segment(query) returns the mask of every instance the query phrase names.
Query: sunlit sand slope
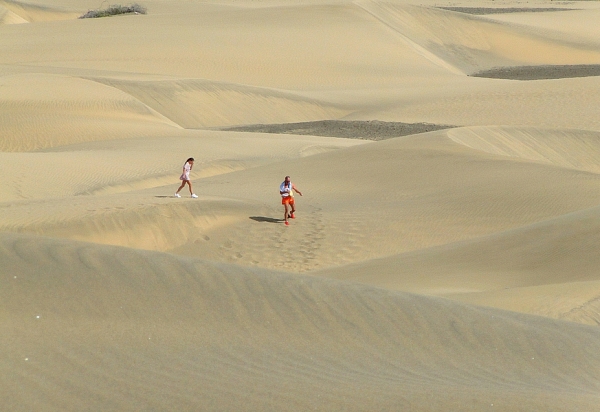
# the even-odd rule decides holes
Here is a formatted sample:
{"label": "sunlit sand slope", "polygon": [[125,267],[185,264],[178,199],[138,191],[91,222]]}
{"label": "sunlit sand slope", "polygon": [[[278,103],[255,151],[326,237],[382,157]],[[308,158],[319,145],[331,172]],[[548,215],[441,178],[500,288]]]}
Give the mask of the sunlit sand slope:
{"label": "sunlit sand slope", "polygon": [[0,77],[0,87],[2,91],[0,99],[0,151],[28,151],[82,142],[123,138],[138,137],[148,134],[164,134],[174,131],[178,126],[131,96],[121,91],[92,81],[63,76],[39,74],[27,74]]}
{"label": "sunlit sand slope", "polygon": [[[587,208],[569,214],[558,213],[555,218],[535,223],[495,229],[493,234],[469,240],[354,264],[329,268],[314,274],[361,282],[391,289],[438,295],[450,295],[464,301],[593,324],[597,324],[600,311],[597,306],[599,293],[594,282],[599,281],[597,255],[600,214],[596,200]],[[597,181],[598,168],[596,162],[599,140],[596,133],[564,130],[516,129],[492,127],[453,129],[445,132],[453,140],[482,153],[494,153],[502,157],[531,161],[530,165],[552,164],[565,171],[572,170],[582,181]],[[532,182],[533,175],[523,176],[513,188],[498,198],[502,172],[498,170],[498,176],[489,180],[495,193],[486,197],[490,203],[478,207],[489,212],[486,222],[499,217],[493,211],[492,203],[509,207],[513,216],[504,215],[507,226],[517,215],[522,218],[531,213],[513,203],[523,195],[518,192]],[[553,209],[552,201],[543,206],[538,195],[557,189],[558,180],[552,179],[531,188],[527,197],[538,211]],[[592,188],[563,198],[572,205],[593,194]],[[471,178],[460,178],[465,190],[473,184]],[[475,214],[466,203],[461,210],[472,215],[471,220],[475,222]],[[556,200],[566,194],[555,192]],[[464,230],[454,226],[456,233]],[[424,202],[422,207],[428,207],[429,202]],[[587,288],[578,282],[587,282]]]}
{"label": "sunlit sand slope", "polygon": [[18,24],[27,23],[27,21],[21,17],[5,7],[1,2],[0,4],[0,24]]}
{"label": "sunlit sand slope", "polygon": [[[239,197],[240,186],[236,183],[227,184],[228,192],[226,196],[207,197],[203,195],[202,178],[239,170],[246,170],[263,165],[364,144],[365,141],[306,136],[289,139],[283,135],[177,130],[175,136],[91,142],[57,148],[50,151],[31,153],[0,153],[0,171],[5,182],[0,188],[3,210],[0,219],[3,231],[22,231],[141,248],[168,250],[189,242],[203,244],[208,228],[216,230],[225,223],[232,224],[242,221],[264,209],[264,202],[250,201]],[[202,197],[198,200],[190,199],[187,189],[181,193],[187,199],[176,199],[172,197],[180,182],[178,178],[184,161],[192,155],[197,159],[191,175],[196,193]],[[252,185],[263,184],[259,180]]]}
{"label": "sunlit sand slope", "polygon": [[97,81],[119,89],[144,102],[182,127],[191,128],[216,127],[226,125],[239,125],[255,123],[282,123],[320,119],[339,118],[351,112],[352,106],[330,103],[295,93],[279,91],[274,89],[254,87],[201,80],[153,81],[132,81],[98,78]]}
{"label": "sunlit sand slope", "polygon": [[[597,269],[599,262],[595,251],[598,247],[598,234],[600,230],[600,209],[596,207],[542,222],[480,238],[347,266],[327,269],[318,274],[337,278],[358,281],[388,288],[430,294],[446,294],[462,292],[507,292],[503,289],[600,281]],[[582,296],[579,302],[557,300],[557,311],[567,312],[590,298]]]}
{"label": "sunlit sand slope", "polygon": [[417,411],[501,409],[505,411],[536,410],[558,411],[593,410],[599,402],[600,332],[597,328],[458,304],[445,299],[420,297],[331,280],[253,270],[147,252],[17,235],[0,235],[0,296],[1,338],[4,354],[0,361],[0,390],[5,408],[16,411],[42,408],[49,411],[112,408],[120,410],[195,408],[249,410],[326,410],[409,409]]}
{"label": "sunlit sand slope", "polygon": [[[149,3],[149,15],[64,21],[47,24],[4,25],[0,39],[0,74],[46,73],[91,79],[119,88],[181,126],[194,128],[259,123],[279,123],[341,118],[435,123],[454,125],[521,125],[600,130],[600,124],[594,108],[600,104],[598,78],[538,81],[527,84],[506,80],[469,78],[464,75],[497,66],[552,64],[600,64],[598,45],[592,38],[572,38],[564,33],[493,21],[484,16],[475,16],[429,7],[383,2],[345,2],[261,5],[236,2],[222,4],[157,1]],[[582,26],[595,26],[595,20],[582,16]],[[10,133],[29,135],[33,131],[24,127]]]}
{"label": "sunlit sand slope", "polygon": [[6,0],[0,1],[0,24],[17,24],[37,22],[64,20],[74,19],[80,15],[75,12],[60,8],[56,8],[54,4],[49,4],[50,7],[33,4],[35,2],[25,2]]}
{"label": "sunlit sand slope", "polygon": [[409,99],[403,102],[382,100],[357,110],[346,118],[363,120],[375,118],[386,121],[425,122],[439,124],[479,126],[502,125],[570,129],[583,129],[600,131],[600,120],[594,108],[600,103],[600,77],[588,77],[553,80],[519,81],[512,80],[471,78],[454,82],[450,84],[440,84],[435,91],[428,89],[424,83],[421,87],[424,96],[418,96],[418,90],[413,90]]}
{"label": "sunlit sand slope", "polygon": [[[5,154],[7,165],[12,164],[4,191],[12,198],[1,217],[3,230],[26,232],[135,247],[141,247],[187,255],[298,272],[378,258],[503,232],[597,206],[600,202],[600,175],[584,170],[575,170],[573,165],[560,166],[580,150],[592,154],[593,144],[577,146],[578,139],[593,141],[593,135],[565,131],[562,138],[574,140],[570,151],[557,152],[553,163],[489,153],[466,146],[448,137],[451,132],[480,143],[482,136],[496,136],[492,129],[453,129],[346,147],[361,141],[304,136],[254,135],[215,131],[203,138],[177,141],[177,153],[163,156],[173,142],[169,140],[135,140],[115,142],[112,150],[85,152],[64,168],[60,197],[43,188],[56,178],[51,173],[40,179],[39,193],[27,191],[15,166],[34,159],[33,171],[52,169],[67,156],[67,152],[31,154]],[[184,199],[172,199],[178,170],[187,150],[192,149],[197,153],[199,180],[194,181],[194,190],[206,200],[219,200],[219,204],[201,202],[194,206]],[[282,231],[278,185],[287,173],[305,194],[298,198],[298,218],[287,231]],[[518,154],[534,131],[516,130],[514,134],[503,127],[501,135]],[[158,233],[183,231],[181,236],[170,236],[155,243],[147,242],[148,227]],[[98,162],[115,165],[109,174],[83,170]],[[215,226],[195,224],[190,212],[222,223]],[[230,161],[233,153],[244,146],[246,155]],[[297,158],[335,148],[337,142],[346,149]],[[235,212],[229,207],[221,209],[224,204],[235,205]],[[580,167],[594,168],[591,161]],[[177,210],[193,207],[182,215]],[[249,243],[249,238],[263,240]]]}
{"label": "sunlit sand slope", "polygon": [[445,75],[446,71],[417,54],[385,25],[356,5],[344,4],[299,5],[252,8],[206,4],[187,5],[185,2],[162,8],[143,16],[122,16],[115,18],[77,20],[61,22],[62,31],[46,25],[14,25],[0,40],[0,44],[26,39],[36,39],[28,49],[8,48],[0,57],[0,64],[36,65],[37,70],[71,69],[100,71],[111,77],[128,74],[200,79],[258,86],[301,90],[378,87],[383,88],[402,83],[405,76]]}
{"label": "sunlit sand slope", "polygon": [[[149,14],[77,20],[86,10],[106,6],[97,0],[0,0],[0,407],[1,411],[306,411],[412,411],[592,412],[600,405],[600,135],[600,48],[597,1],[552,6],[587,10],[478,16],[441,9],[437,6],[548,7],[547,1],[459,0],[444,4],[436,0],[143,0]],[[226,128],[320,121],[342,138],[236,132]],[[456,126],[450,129],[382,140],[362,120]],[[278,186],[287,174],[299,189],[296,216],[285,227]],[[183,161],[189,157],[197,159],[191,176],[196,199],[185,189],[175,198]],[[490,68],[503,79],[472,76]],[[343,139],[350,124],[353,139]]]}
{"label": "sunlit sand slope", "polygon": [[[85,195],[129,192],[135,190],[159,187],[168,184],[176,185],[184,161],[191,156],[198,160],[191,175],[194,180],[223,173],[250,168],[268,163],[301,157],[366,143],[362,141],[308,136],[293,139],[269,134],[250,134],[225,132],[180,130],[171,128],[169,133],[156,133],[155,129],[151,130],[152,135],[135,138],[125,138],[121,135],[119,140],[103,140],[104,135],[98,136],[99,141],[62,146],[42,151],[25,153],[0,153],[0,169],[4,183],[0,188],[0,200],[5,201],[51,199]],[[162,188],[155,191],[154,195],[166,194]]]}
{"label": "sunlit sand slope", "polygon": [[577,130],[558,130],[535,128],[494,127],[473,127],[469,128],[462,128],[448,131],[448,137],[458,143],[486,153],[517,158],[555,165],[560,167],[596,173],[600,173],[600,133]]}
{"label": "sunlit sand slope", "polygon": [[[266,205],[258,209],[243,222],[206,234],[212,238],[210,244],[177,249],[177,253],[248,264],[253,264],[292,271],[303,271],[372,259],[478,237],[517,228],[596,206],[600,203],[600,175],[546,163],[501,155],[494,155],[459,144],[448,137],[449,130],[392,139],[230,174],[203,179],[199,186],[202,193],[215,196],[232,197],[226,182],[237,182],[235,199]],[[277,190],[278,185],[287,173],[305,195],[298,198],[298,217],[287,231],[282,231],[277,220],[283,218]],[[243,240],[247,237],[265,239],[265,243],[257,244]],[[513,137],[517,142],[522,133],[517,131]],[[450,129],[457,134],[461,129]]]}
{"label": "sunlit sand slope", "polygon": [[577,282],[554,284],[531,287],[513,288],[477,293],[468,293],[448,295],[452,299],[483,306],[488,306],[510,310],[523,313],[528,313],[597,326],[600,326],[600,281],[591,281],[589,282]]}
{"label": "sunlit sand slope", "polygon": [[[600,17],[600,10],[596,9],[578,10],[573,10],[562,12],[556,14],[551,12],[540,15],[534,15],[530,13],[515,13],[499,14],[486,16],[486,18],[511,24],[528,27],[534,27],[539,30],[544,30],[545,34],[555,33],[583,43],[596,44],[600,38],[600,27],[596,23]],[[577,8],[587,5],[594,6],[594,3],[587,3],[579,2]]]}
{"label": "sunlit sand slope", "polygon": [[600,63],[600,53],[597,48],[599,42],[588,40],[578,44],[565,34],[560,38],[550,38],[543,32],[536,33],[531,27],[527,30],[521,27],[494,22],[482,17],[433,8],[420,7],[377,1],[364,0],[355,2],[391,28],[396,31],[422,55],[443,66],[447,65],[468,73],[496,66],[504,66],[524,64],[549,64]]}

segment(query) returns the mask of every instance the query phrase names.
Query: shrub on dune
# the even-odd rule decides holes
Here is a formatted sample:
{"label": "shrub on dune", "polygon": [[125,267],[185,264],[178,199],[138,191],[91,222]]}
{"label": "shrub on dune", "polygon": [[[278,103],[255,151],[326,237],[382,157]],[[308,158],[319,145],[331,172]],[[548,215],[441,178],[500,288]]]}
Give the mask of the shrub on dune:
{"label": "shrub on dune", "polygon": [[79,17],[80,19],[87,18],[93,18],[106,17],[115,15],[126,14],[146,14],[148,9],[136,3],[133,4],[124,6],[120,5],[112,5],[104,9],[101,8],[89,11],[83,15]]}

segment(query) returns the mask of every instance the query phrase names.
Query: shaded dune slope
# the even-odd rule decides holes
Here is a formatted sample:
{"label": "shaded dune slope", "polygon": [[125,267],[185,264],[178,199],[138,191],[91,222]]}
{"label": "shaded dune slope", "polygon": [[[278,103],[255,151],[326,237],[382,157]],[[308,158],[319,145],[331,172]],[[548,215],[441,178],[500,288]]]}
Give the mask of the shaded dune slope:
{"label": "shaded dune slope", "polygon": [[471,76],[489,78],[519,80],[534,80],[553,79],[572,78],[596,76],[600,76],[600,65],[549,65],[527,66],[503,67],[481,71],[471,74]]}
{"label": "shaded dune slope", "polygon": [[493,406],[508,411],[539,409],[558,411],[593,408],[598,403],[600,336],[597,328],[464,305],[447,300],[396,293],[360,285],[280,273],[259,271],[141,251],[19,235],[0,235],[0,296],[1,338],[5,354],[0,361],[3,402],[17,412],[44,404],[45,410],[74,410],[109,405],[122,411],[143,408],[187,408],[199,405],[247,410],[291,410],[315,408],[330,410],[363,410],[367,408],[413,408],[423,411],[457,408],[476,411]]}

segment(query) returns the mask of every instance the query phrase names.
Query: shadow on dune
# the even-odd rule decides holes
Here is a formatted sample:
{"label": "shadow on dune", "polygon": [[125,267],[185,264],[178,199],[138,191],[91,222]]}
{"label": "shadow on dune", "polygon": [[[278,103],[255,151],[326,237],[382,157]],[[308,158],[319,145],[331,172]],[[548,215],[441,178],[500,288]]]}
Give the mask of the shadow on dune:
{"label": "shadow on dune", "polygon": [[267,217],[259,216],[251,216],[249,218],[257,222],[279,223],[280,223],[284,221],[284,219],[279,219]]}
{"label": "shadow on dune", "polygon": [[374,140],[375,141],[444,129],[452,128],[457,126],[423,123],[384,122],[375,120],[365,121],[325,120],[308,122],[275,124],[259,124],[224,128],[220,130],[229,131],[263,133],[307,135]]}
{"label": "shadow on dune", "polygon": [[549,65],[527,66],[500,67],[469,74],[473,77],[478,77],[502,79],[517,80],[533,80],[556,79],[582,77],[600,76],[600,65],[594,64],[584,64],[580,65]]}

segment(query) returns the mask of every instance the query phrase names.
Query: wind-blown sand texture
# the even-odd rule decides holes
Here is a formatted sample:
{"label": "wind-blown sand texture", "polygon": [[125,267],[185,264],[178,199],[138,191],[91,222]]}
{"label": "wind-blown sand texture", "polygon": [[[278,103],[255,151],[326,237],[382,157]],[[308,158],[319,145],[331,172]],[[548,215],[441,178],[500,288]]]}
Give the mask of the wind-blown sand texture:
{"label": "wind-blown sand texture", "polygon": [[[273,411],[600,411],[600,79],[594,70],[600,66],[599,2],[556,4],[545,1],[434,2],[430,0],[245,0],[201,1],[149,0],[146,14],[80,20],[76,18],[99,4],[85,0],[0,1],[0,409],[10,411],[198,410]],[[296,216],[286,228],[277,187],[287,174],[302,192]],[[173,197],[184,160],[195,157],[192,181],[199,199]],[[475,77],[499,70],[502,78]],[[583,67],[586,77],[568,75]]]}

